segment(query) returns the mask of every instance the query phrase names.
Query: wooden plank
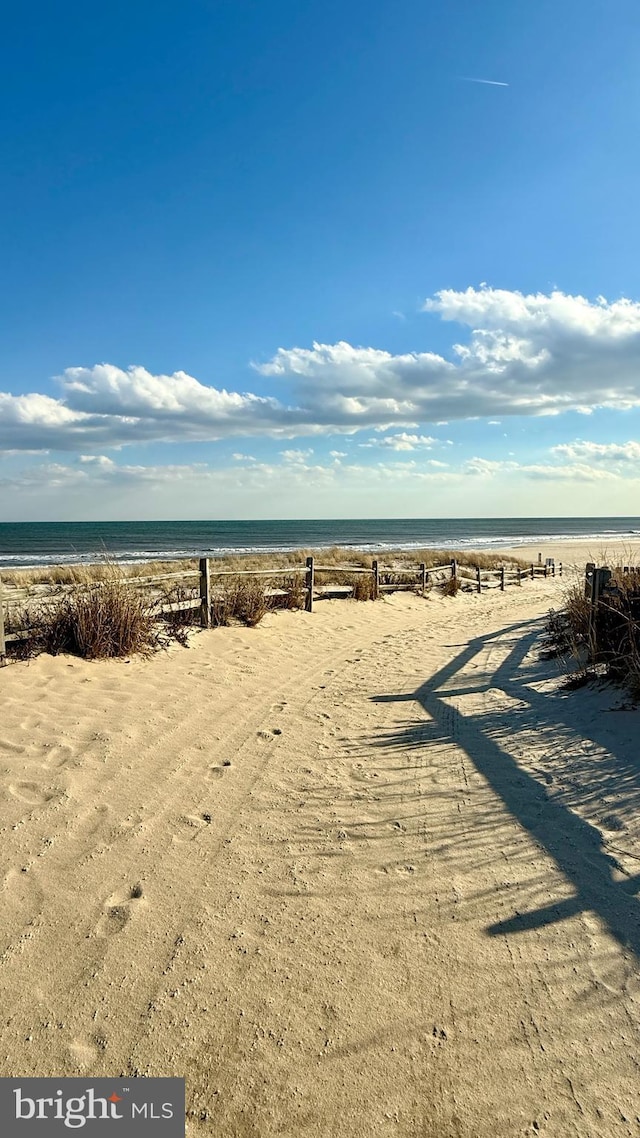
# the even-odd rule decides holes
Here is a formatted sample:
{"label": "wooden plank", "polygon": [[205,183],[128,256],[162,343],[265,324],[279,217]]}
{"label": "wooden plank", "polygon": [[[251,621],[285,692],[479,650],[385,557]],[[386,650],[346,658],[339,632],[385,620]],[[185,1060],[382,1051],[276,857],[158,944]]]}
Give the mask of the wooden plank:
{"label": "wooden plank", "polygon": [[411,583],[380,584],[379,588],[380,591],[391,591],[412,590],[416,590],[421,586],[416,582]]}
{"label": "wooden plank", "polygon": [[[251,577],[266,576],[285,576],[289,574],[304,574],[308,572],[307,567],[287,567],[287,568],[264,570],[249,570],[239,571],[210,569],[210,577],[219,577],[223,576],[238,577],[247,576]],[[345,570],[344,571],[353,572],[356,570]],[[364,570],[366,573],[370,570]]]}
{"label": "wooden plank", "polygon": [[26,600],[30,597],[36,597],[37,593],[30,593],[27,588],[14,589],[4,583],[4,592],[5,604],[8,605],[14,602]]}
{"label": "wooden plank", "polygon": [[[314,572],[329,572],[355,574],[371,574],[372,570],[359,567],[335,566],[330,566],[314,565]],[[392,570],[388,570],[395,572],[401,570]]]}
{"label": "wooden plank", "polygon": [[191,609],[200,609],[203,601],[199,598],[190,598],[174,602],[168,602],[164,603],[160,602],[152,606],[152,610],[155,614],[159,614],[183,611]]}
{"label": "wooden plank", "polygon": [[195,578],[200,576],[200,570],[186,570],[183,572],[154,575],[155,576],[138,575],[125,578],[125,583],[140,586],[145,586],[171,580],[183,579],[188,577]]}
{"label": "wooden plank", "polygon": [[5,643],[9,643],[29,639],[33,633],[25,630],[11,633],[5,635]]}
{"label": "wooden plank", "polygon": [[206,629],[210,627],[211,615],[211,597],[209,560],[206,558],[201,558],[199,563],[200,573],[201,626]]}
{"label": "wooden plank", "polygon": [[307,591],[305,607],[305,611],[312,613],[313,609],[315,574],[314,559],[312,555],[306,558],[306,585]]}

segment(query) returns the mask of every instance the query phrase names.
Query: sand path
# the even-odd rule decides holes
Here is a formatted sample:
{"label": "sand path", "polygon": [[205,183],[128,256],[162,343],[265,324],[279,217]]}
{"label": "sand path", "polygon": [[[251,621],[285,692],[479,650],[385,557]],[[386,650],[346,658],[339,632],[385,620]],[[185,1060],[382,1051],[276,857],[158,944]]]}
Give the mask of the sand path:
{"label": "sand path", "polygon": [[0,983],[3,1022],[0,1074],[181,1074],[187,1079],[190,1136],[403,1136],[475,1138],[536,1134],[557,1138],[638,1135],[640,1041],[640,768],[636,712],[606,711],[622,701],[610,693],[562,693],[555,663],[540,663],[536,646],[548,607],[559,603],[562,581],[548,579],[490,595],[421,599],[399,594],[376,604],[322,601],[314,614],[273,614],[257,630],[231,629],[196,635],[191,650],[177,649],[153,660],[94,664],[45,657],[0,671]]}

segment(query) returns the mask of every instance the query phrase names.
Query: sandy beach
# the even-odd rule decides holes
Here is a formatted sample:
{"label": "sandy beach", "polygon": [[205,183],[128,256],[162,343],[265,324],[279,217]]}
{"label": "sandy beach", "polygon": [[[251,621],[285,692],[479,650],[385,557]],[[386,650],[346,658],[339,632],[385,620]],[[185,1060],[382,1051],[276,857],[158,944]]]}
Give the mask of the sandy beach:
{"label": "sandy beach", "polygon": [[[150,658],[89,663],[68,657],[44,657],[0,669],[0,975],[3,1021],[0,1075],[183,1075],[186,1079],[189,1135],[243,1138],[334,1136],[615,1138],[638,1134],[640,1043],[640,779],[637,714],[614,689],[564,691],[560,663],[540,660],[539,645],[547,611],[560,605],[572,572],[505,590],[446,598],[395,593],[376,603],[321,600],[313,613],[270,613],[257,629],[230,628],[194,633],[190,644]],[[576,543],[540,549],[568,566],[596,558],[601,551]]]}

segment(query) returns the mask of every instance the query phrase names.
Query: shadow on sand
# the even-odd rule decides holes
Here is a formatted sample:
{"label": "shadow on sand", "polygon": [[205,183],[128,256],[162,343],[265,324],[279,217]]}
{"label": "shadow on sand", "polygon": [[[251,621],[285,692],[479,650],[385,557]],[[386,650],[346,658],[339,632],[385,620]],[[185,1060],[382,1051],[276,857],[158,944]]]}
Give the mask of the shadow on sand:
{"label": "shadow on sand", "polygon": [[[475,638],[455,658],[412,694],[374,696],[374,702],[417,701],[433,720],[432,724],[410,723],[376,741],[379,746],[414,749],[428,745],[428,734],[440,743],[450,741],[463,750],[514,818],[553,860],[575,892],[575,896],[524,913],[518,912],[486,929],[493,936],[546,926],[587,910],[596,914],[619,944],[640,958],[640,872],[616,880],[613,872],[621,868],[615,857],[605,851],[600,829],[576,813],[572,806],[597,812],[606,797],[616,798],[617,819],[640,809],[640,756],[631,739],[617,746],[615,733],[606,725],[604,716],[590,718],[584,732],[575,732],[576,711],[571,698],[556,691],[543,695],[530,685],[549,678],[549,667],[536,662],[523,665],[541,636],[543,621],[535,620],[509,626],[496,633]],[[448,701],[457,697],[498,689],[509,697],[508,737],[544,732],[560,753],[572,749],[570,789],[557,795],[548,788],[553,776],[537,778],[522,767],[494,737],[498,734],[491,713],[465,716]],[[499,647],[502,660],[495,670],[478,662],[478,656]]]}

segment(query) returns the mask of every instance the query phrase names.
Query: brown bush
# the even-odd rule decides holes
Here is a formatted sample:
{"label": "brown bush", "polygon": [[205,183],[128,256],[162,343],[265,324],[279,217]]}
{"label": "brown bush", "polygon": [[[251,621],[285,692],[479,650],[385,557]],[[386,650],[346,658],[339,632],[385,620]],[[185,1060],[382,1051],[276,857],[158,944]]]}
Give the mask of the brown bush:
{"label": "brown bush", "polygon": [[375,599],[375,583],[373,574],[365,573],[360,574],[353,574],[349,576],[345,575],[342,583],[351,585],[353,592],[353,599],[360,601],[369,601]]}
{"label": "brown bush", "polygon": [[226,578],[223,583],[215,586],[211,608],[212,622],[214,626],[227,626],[235,621],[254,628],[269,610],[270,606],[265,587],[259,579],[247,577],[243,578]]}
{"label": "brown bush", "polygon": [[592,678],[604,676],[629,689],[635,698],[640,698],[640,572],[635,569],[624,575],[620,566],[613,570],[612,583],[618,591],[610,595],[605,593],[594,611],[581,583],[567,590],[563,610],[549,614],[546,630],[546,642],[542,651],[545,656],[563,656],[572,672],[567,683],[574,688]]}
{"label": "brown bush", "polygon": [[452,576],[444,581],[441,586],[441,591],[443,596],[456,596],[462,587],[459,577]]}
{"label": "brown bush", "polygon": [[56,600],[42,601],[21,614],[12,616],[7,631],[11,631],[12,625],[30,632],[29,641],[21,643],[18,653],[48,652],[53,655],[66,652],[88,659],[108,658],[138,653],[148,654],[163,646],[162,630],[155,620],[149,601],[120,581],[112,577],[108,582],[87,587],[79,586]]}

